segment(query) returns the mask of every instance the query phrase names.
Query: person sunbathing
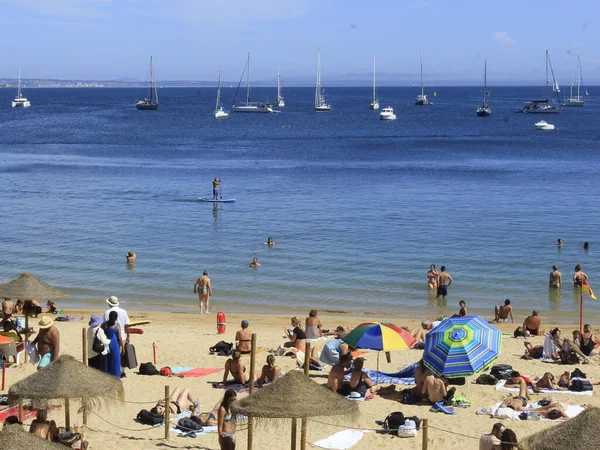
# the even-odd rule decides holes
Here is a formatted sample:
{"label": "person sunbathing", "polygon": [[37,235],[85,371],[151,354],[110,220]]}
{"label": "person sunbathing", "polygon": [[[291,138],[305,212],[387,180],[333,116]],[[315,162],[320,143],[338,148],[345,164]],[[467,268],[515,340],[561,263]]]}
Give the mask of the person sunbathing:
{"label": "person sunbathing", "polygon": [[47,420],[47,411],[44,409],[37,411],[36,418],[32,422],[30,426],[30,432],[39,437],[51,441],[56,441],[58,437],[58,428],[54,420]]}
{"label": "person sunbathing", "polygon": [[363,372],[364,362],[364,358],[360,357],[355,359],[353,367],[349,372],[351,376],[350,377],[349,383],[344,385],[346,391],[348,391],[347,395],[353,392],[358,392],[363,398],[369,393],[374,395],[377,394],[383,394],[391,392],[395,390],[395,385],[391,385],[385,388],[380,385],[374,383],[367,374]]}
{"label": "person sunbathing", "polygon": [[553,374],[547,371],[542,377],[537,380],[535,384],[538,389],[562,390],[568,390],[568,387],[562,387],[557,383]]}
{"label": "person sunbathing", "polygon": [[260,387],[267,383],[270,383],[274,381],[283,376],[283,373],[277,365],[275,365],[275,357],[272,355],[268,355],[266,359],[266,363],[263,367],[260,377],[257,382]]}
{"label": "person sunbathing", "polygon": [[48,311],[50,313],[58,313],[56,312],[60,309],[58,306],[55,302],[49,300],[47,303]]}
{"label": "person sunbathing", "polygon": [[224,368],[224,372],[223,379],[222,383],[217,386],[222,386],[227,384],[229,373],[233,376],[234,380],[244,386],[248,383],[249,378],[246,372],[246,368],[241,358],[241,354],[239,350],[234,350],[231,358],[226,361]]}
{"label": "person sunbathing", "polygon": [[505,385],[507,387],[513,386],[517,386],[517,388],[520,384],[521,380],[525,382],[526,385],[531,387],[535,387],[535,385],[530,378],[520,374],[520,372],[516,371],[512,371],[508,379],[506,380]]}
{"label": "person sunbathing", "polygon": [[[170,396],[169,407],[170,413],[172,416],[176,416],[189,409],[193,409],[193,413],[199,413],[200,402],[199,402],[198,398],[186,389],[178,386],[173,391]],[[163,417],[165,417],[165,400],[162,399],[157,402],[156,406],[151,409],[150,413]]]}
{"label": "person sunbathing", "polygon": [[523,411],[526,409],[528,401],[530,398],[527,384],[523,379],[519,379],[519,395],[507,398],[501,403],[500,407],[508,408],[512,409],[516,411]]}

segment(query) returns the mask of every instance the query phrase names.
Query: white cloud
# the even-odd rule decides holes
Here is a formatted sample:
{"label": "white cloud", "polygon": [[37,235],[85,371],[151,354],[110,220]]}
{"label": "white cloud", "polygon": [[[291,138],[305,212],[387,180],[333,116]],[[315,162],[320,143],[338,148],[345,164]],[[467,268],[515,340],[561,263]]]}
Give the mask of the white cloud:
{"label": "white cloud", "polygon": [[493,32],[492,39],[497,41],[503,44],[509,45],[513,45],[516,44],[516,41],[508,35],[508,32],[501,31]]}

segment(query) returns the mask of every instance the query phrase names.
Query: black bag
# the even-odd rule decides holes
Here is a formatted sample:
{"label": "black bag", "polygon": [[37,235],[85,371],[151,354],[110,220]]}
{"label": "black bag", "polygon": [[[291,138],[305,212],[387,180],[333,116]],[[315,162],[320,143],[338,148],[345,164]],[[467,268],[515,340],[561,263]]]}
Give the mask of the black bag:
{"label": "black bag", "polygon": [[513,369],[511,365],[503,364],[499,364],[493,366],[490,372],[490,374],[499,380],[506,380],[511,377],[510,376]]}
{"label": "black bag", "polygon": [[449,386],[450,385],[461,385],[461,386],[466,384],[466,377],[454,377],[450,378],[447,378]]}
{"label": "black bag", "polygon": [[215,346],[209,348],[210,353],[215,353],[219,355],[220,356],[228,356],[232,355],[233,343],[228,343],[223,341],[219,341]]}
{"label": "black bag", "polygon": [[100,353],[104,352],[105,348],[105,346],[98,337],[98,335],[99,329],[98,329],[95,334],[92,346],[92,350],[95,352],[100,354]]}
{"label": "black bag", "polygon": [[579,364],[579,358],[577,354],[574,350],[572,350],[566,351],[562,350],[559,352],[559,356],[562,364],[571,364],[569,365]]}
{"label": "black bag", "polygon": [[586,374],[582,372],[579,368],[576,368],[571,374],[571,378],[587,378]]}
{"label": "black bag", "polygon": [[589,391],[593,391],[593,386],[588,380],[574,379],[576,380],[572,380],[572,382],[570,390],[578,392]]}
{"label": "black bag", "polygon": [[383,426],[385,429],[397,431],[399,427],[405,425],[405,418],[403,412],[393,412],[388,415],[384,421]]}
{"label": "black bag", "polygon": [[499,380],[495,377],[493,375],[487,374],[481,374],[476,380],[476,384],[489,385],[495,385],[497,384]]}
{"label": "black bag", "polygon": [[191,419],[192,418],[181,418],[178,422],[176,428],[180,430],[185,433],[198,431],[199,432],[203,431],[203,427],[197,422]]}
{"label": "black bag", "polygon": [[157,369],[152,363],[148,362],[140,364],[139,370],[139,374],[142,375],[159,375],[159,371]]}
{"label": "black bag", "polygon": [[404,390],[400,391],[400,402],[404,404],[414,404],[418,403],[421,399],[421,396],[415,393],[415,389],[413,388],[405,388]]}
{"label": "black bag", "polygon": [[137,420],[143,424],[148,425],[152,425],[152,426],[163,423],[164,421],[163,417],[159,415],[150,413],[147,409],[142,409],[137,415]]}
{"label": "black bag", "polygon": [[132,344],[125,344],[125,352],[123,356],[122,354],[121,361],[121,367],[126,367],[130,369],[134,369],[138,367],[136,355],[135,348]]}

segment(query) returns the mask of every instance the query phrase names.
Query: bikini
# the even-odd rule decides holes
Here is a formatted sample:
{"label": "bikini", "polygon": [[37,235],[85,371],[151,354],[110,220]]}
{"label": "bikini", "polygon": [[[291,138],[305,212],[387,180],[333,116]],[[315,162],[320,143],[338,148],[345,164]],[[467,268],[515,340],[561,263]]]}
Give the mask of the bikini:
{"label": "bikini", "polygon": [[593,335],[589,335],[591,336],[588,338],[581,338],[580,347],[581,352],[586,356],[589,356],[590,354],[594,349],[596,345],[596,344],[593,339]]}
{"label": "bikini", "polygon": [[[228,433],[224,431],[221,433],[226,437],[231,438],[229,439],[234,440],[235,438],[235,433]],[[223,421],[228,423],[229,422],[232,420],[232,415],[230,412],[224,417]]]}

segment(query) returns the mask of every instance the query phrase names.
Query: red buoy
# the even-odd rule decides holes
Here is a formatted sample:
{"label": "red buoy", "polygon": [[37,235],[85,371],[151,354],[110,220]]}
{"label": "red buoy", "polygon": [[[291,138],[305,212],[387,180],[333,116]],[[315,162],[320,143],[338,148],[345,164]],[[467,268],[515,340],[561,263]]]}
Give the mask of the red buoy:
{"label": "red buoy", "polygon": [[226,317],[225,313],[221,312],[220,311],[217,315],[217,328],[218,334],[222,334],[225,333],[226,329]]}

